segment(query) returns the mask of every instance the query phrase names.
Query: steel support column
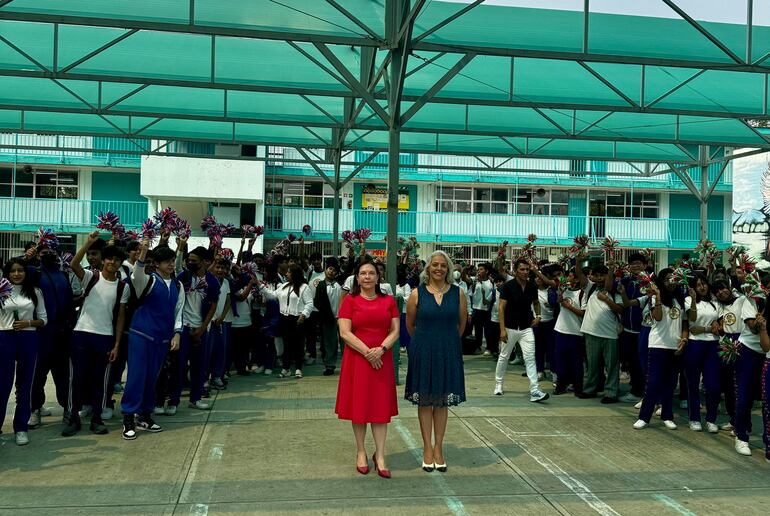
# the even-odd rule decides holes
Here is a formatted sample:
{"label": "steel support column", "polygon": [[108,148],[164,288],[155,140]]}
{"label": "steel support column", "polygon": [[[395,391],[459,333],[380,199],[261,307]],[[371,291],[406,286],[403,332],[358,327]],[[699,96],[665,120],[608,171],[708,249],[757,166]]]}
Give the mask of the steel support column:
{"label": "steel support column", "polygon": [[334,170],[334,183],[333,228],[333,236],[332,234],[333,247],[332,256],[337,256],[340,254],[339,245],[339,240],[340,232],[339,223],[341,204],[341,187],[340,178],[341,156],[341,152],[335,151],[333,156]]}
{"label": "steel support column", "polygon": [[699,198],[700,206],[700,239],[704,240],[708,238],[708,172],[709,146],[699,146],[699,152],[700,172],[701,176],[700,185],[700,194]]}

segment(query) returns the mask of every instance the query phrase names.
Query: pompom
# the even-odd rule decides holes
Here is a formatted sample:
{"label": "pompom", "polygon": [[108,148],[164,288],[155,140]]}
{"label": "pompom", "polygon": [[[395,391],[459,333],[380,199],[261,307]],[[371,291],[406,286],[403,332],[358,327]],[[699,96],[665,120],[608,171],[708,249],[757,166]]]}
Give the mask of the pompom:
{"label": "pompom", "polygon": [[297,237],[293,234],[289,234],[287,237],[287,239],[290,243],[296,241]]}
{"label": "pompom", "polygon": [[194,281],[192,279],[190,284],[185,290],[186,293],[200,293],[205,294],[208,288],[208,285],[204,277],[201,277]]}
{"label": "pompom", "polygon": [[727,364],[731,364],[735,362],[739,355],[740,342],[736,339],[734,339],[727,335],[725,335],[721,340],[719,346],[719,355],[723,362]]}
{"label": "pompom", "polygon": [[189,222],[181,218],[177,218],[173,231],[176,236],[180,238],[184,238],[185,237],[189,238],[191,234],[191,228]]}
{"label": "pompom", "polygon": [[361,243],[364,243],[366,240],[370,238],[372,233],[370,229],[368,228],[361,228],[354,231],[354,235],[357,240]]}
{"label": "pompom", "polygon": [[141,231],[142,237],[149,239],[151,243],[158,235],[158,227],[156,223],[152,219],[148,219],[142,224]]}
{"label": "pompom", "polygon": [[119,216],[111,211],[106,211],[102,212],[100,211],[97,217],[97,223],[96,228],[101,229],[108,231],[112,231],[115,226],[120,223]]}
{"label": "pompom", "polygon": [[241,269],[244,274],[248,275],[251,280],[257,277],[258,271],[257,266],[252,262],[247,262],[242,265]]}
{"label": "pompom", "polygon": [[570,258],[574,258],[582,254],[585,250],[589,248],[590,242],[588,235],[582,234],[577,236],[573,240],[573,245],[569,249]]}
{"label": "pompom", "polygon": [[254,229],[254,236],[257,237],[262,236],[264,233],[264,226],[260,226],[262,225],[258,226],[255,226]]}
{"label": "pompom", "polygon": [[225,237],[229,236],[233,234],[236,228],[233,224],[227,223],[229,224],[218,224],[218,225],[220,229],[220,234],[221,236]]}
{"label": "pompom", "polygon": [[200,226],[202,230],[207,232],[210,228],[218,224],[214,216],[210,215],[206,215],[201,221],[201,222]]}
{"label": "pompom", "polygon": [[310,225],[307,224],[302,227],[302,233],[306,236],[310,236],[312,229]]}
{"label": "pompom", "polygon": [[71,253],[67,252],[62,252],[59,257],[60,261],[60,265],[63,271],[71,271],[71,263],[74,257]]}
{"label": "pompom", "polygon": [[252,225],[246,224],[241,226],[241,228],[244,234],[244,236],[249,237],[247,236],[251,235],[255,234],[256,230],[256,228]]}
{"label": "pompom", "polygon": [[45,228],[41,226],[38,230],[37,234],[38,240],[37,247],[46,247],[54,250],[58,248],[59,244],[58,238],[51,228]]}
{"label": "pompom", "polygon": [[6,302],[10,299],[13,291],[13,286],[9,280],[5,278],[0,278],[0,308],[4,307]]}
{"label": "pompom", "polygon": [[529,234],[527,238],[527,241],[531,243],[533,243],[537,240],[537,236],[534,234]]}
{"label": "pompom", "polygon": [[167,207],[156,214],[154,218],[160,229],[172,231],[176,228],[176,224],[179,217],[176,211],[169,207]]}
{"label": "pompom", "polygon": [[124,240],[126,237],[126,230],[123,224],[117,223],[119,224],[114,225],[112,229],[112,235],[113,239],[118,240]]}
{"label": "pompom", "polygon": [[610,236],[606,236],[602,242],[600,247],[604,252],[608,259],[614,259],[616,253],[616,249],[619,245],[618,241]]}
{"label": "pompom", "polygon": [[139,235],[136,231],[132,230],[128,230],[125,234],[125,239],[134,241],[139,240]]}
{"label": "pompom", "polygon": [[231,249],[227,248],[224,248],[219,250],[219,258],[227,261],[231,263],[234,258],[234,253]]}

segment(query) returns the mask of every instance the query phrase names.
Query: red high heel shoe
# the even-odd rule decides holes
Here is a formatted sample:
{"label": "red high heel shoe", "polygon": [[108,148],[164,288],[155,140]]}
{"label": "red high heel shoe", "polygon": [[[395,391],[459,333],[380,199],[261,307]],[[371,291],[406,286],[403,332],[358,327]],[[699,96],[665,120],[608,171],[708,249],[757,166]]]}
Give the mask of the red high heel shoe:
{"label": "red high heel shoe", "polygon": [[379,469],[376,459],[376,453],[375,453],[372,458],[374,463],[377,474],[381,477],[386,479],[390,479],[391,478],[391,474],[389,470],[387,469]]}
{"label": "red high heel shoe", "polygon": [[364,466],[356,466],[356,469],[359,474],[366,475],[368,474],[370,470],[368,463]]}

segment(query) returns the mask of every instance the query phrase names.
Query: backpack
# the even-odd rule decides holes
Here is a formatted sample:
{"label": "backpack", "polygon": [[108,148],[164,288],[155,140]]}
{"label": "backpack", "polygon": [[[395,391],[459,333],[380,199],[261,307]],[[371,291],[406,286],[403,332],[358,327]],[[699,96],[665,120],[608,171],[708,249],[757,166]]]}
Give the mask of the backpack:
{"label": "backpack", "polygon": [[[113,308],[113,328],[116,326],[122,297],[126,284],[122,281],[118,279],[117,282],[117,292],[115,304]],[[93,271],[93,275],[84,289],[82,299],[82,303],[81,307],[84,306],[85,300],[101,278],[101,275],[99,271]],[[82,315],[82,307],[79,314]]]}

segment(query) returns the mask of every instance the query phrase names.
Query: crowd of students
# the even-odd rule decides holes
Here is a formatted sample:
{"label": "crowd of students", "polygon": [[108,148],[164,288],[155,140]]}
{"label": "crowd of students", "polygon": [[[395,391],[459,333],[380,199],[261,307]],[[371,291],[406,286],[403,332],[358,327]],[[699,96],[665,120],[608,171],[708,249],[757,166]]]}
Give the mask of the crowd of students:
{"label": "crowd of students", "polygon": [[[237,254],[216,247],[188,249],[186,237],[177,238],[175,250],[168,246],[170,234],[166,230],[154,247],[149,240],[109,243],[93,232],[71,260],[63,261],[53,246],[44,241],[28,246],[25,255],[8,261],[2,270],[13,289],[0,310],[0,406],[4,407],[15,383],[17,400],[13,428],[18,445],[29,443],[29,429],[38,427],[51,412],[45,408],[45,383],[51,373],[58,403],[64,408],[62,436],[76,435],[87,418],[92,433],[108,434],[106,423],[117,411],[115,394],[121,391],[122,438],[136,440],[138,430],[161,432],[156,416],[176,414],[187,386],[187,408],[208,411],[211,390],[226,389],[232,375],[259,374],[303,378],[303,369],[321,359],[325,376],[334,376],[341,352],[337,317],[341,302],[351,289],[356,262],[372,259],[384,279],[384,265],[362,253],[324,259],[319,253],[291,255],[252,253],[254,239],[243,240]],[[452,277],[467,299],[468,322],[463,340],[464,351],[496,358],[493,395],[502,396],[507,365],[524,365],[532,403],[570,392],[582,400],[601,396],[601,403],[634,402],[640,413],[632,428],[644,429],[656,413],[667,428],[674,429],[673,401],[677,387],[681,407],[688,410],[690,430],[703,431],[701,407],[705,405],[705,431],[733,431],[737,453],[750,456],[751,411],[755,400],[764,399],[764,438],[770,459],[768,388],[770,344],[764,295],[745,289],[745,270],[737,266],[706,271],[665,268],[655,273],[652,262],[643,253],[631,253],[623,270],[611,260],[584,268],[587,256],[580,254],[567,263],[537,262],[529,258],[468,266],[457,265]],[[402,322],[399,343],[408,353],[410,335],[406,330],[406,303],[424,264],[418,260],[404,261],[398,271],[395,292],[387,282],[380,285],[383,292],[396,298]],[[732,354],[725,351],[724,336],[736,341]],[[621,392],[621,375],[629,375],[629,392]],[[726,415],[718,422],[720,400],[724,399]],[[550,394],[541,387],[548,377],[554,384]]]}

